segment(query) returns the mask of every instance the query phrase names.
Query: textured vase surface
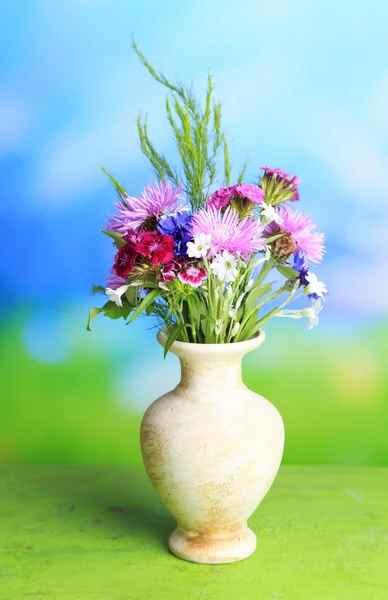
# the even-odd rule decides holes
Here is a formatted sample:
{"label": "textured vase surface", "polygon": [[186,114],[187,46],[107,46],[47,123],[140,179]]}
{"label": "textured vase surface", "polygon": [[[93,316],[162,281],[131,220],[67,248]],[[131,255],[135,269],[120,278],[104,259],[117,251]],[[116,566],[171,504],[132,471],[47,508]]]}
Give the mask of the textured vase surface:
{"label": "textured vase surface", "polygon": [[[141,427],[141,448],[146,471],[165,505],[178,522],[169,539],[169,548],[176,556],[193,562],[215,564],[239,561],[251,555],[256,550],[256,536],[248,527],[247,520],[269,490],[280,465],[284,444],[284,429],[282,419],[276,408],[264,398],[249,390],[242,381],[241,368],[242,356],[263,344],[265,334],[261,332],[252,340],[231,344],[191,344],[175,341],[170,350],[179,357],[181,364],[181,380],[175,389],[156,400],[145,413]],[[166,341],[166,334],[160,330],[157,341],[163,346]]]}

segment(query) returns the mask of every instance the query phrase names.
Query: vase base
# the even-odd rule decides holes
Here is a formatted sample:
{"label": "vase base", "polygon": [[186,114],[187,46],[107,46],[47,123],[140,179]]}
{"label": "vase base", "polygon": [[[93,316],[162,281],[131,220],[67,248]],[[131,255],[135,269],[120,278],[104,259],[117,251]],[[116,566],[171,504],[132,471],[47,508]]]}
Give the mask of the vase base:
{"label": "vase base", "polygon": [[189,532],[178,528],[170,535],[169,542],[169,549],[176,556],[182,559],[192,562],[206,564],[222,564],[236,562],[244,559],[250,556],[256,549],[256,535],[247,527],[242,530],[220,534]]}

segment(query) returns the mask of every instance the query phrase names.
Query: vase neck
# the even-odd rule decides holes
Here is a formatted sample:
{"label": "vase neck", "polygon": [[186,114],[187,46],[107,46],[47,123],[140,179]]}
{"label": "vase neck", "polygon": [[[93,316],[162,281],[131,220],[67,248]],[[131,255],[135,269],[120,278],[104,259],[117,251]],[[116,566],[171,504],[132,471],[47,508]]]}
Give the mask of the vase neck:
{"label": "vase neck", "polygon": [[[173,343],[170,350],[179,357],[181,364],[181,381],[178,387],[186,391],[186,397],[196,401],[223,401],[229,394],[222,392],[244,386],[242,379],[242,359],[245,354],[257,348],[263,343],[265,336],[264,331],[259,331],[255,337],[243,342],[224,344],[201,344],[178,342]],[[158,334],[157,338],[162,347],[167,343],[168,334],[162,329]]]}
{"label": "vase neck", "polygon": [[[181,381],[179,386],[195,394],[200,398],[203,392],[207,397],[210,389],[227,390],[243,386],[242,377],[242,356],[234,356],[229,359],[224,356],[222,361],[220,356],[216,358],[209,356],[203,357],[196,355],[191,357],[180,357],[181,369]],[[214,394],[214,400],[218,399],[222,401],[222,394]]]}

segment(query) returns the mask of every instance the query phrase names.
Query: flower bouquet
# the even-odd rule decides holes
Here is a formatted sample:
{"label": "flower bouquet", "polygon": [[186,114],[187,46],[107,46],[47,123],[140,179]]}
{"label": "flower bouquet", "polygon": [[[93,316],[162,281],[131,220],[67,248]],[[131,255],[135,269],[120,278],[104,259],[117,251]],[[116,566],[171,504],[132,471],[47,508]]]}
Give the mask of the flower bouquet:
{"label": "flower bouquet", "polygon": [[[271,317],[307,318],[308,329],[318,324],[318,316],[327,292],[325,286],[310,269],[310,265],[321,261],[324,251],[324,234],[317,232],[313,221],[293,206],[300,200],[298,186],[301,180],[296,176],[292,177],[279,168],[261,167],[255,184],[243,183],[245,164],[234,186],[229,184],[231,169],[226,138],[221,129],[221,104],[213,102],[213,82],[209,75],[204,110],[190,91],[169,82],[164,75],[156,72],[134,44],[139,57],[155,79],[171,90],[171,98],[166,99],[167,117],[172,129],[182,163],[181,169],[172,168],[163,154],[158,153],[148,135],[147,120],[139,116],[137,123],[142,150],[153,166],[158,182],[146,186],[140,197],[131,197],[112,175],[108,174],[119,196],[115,214],[110,217],[103,233],[112,238],[117,248],[112,269],[106,287],[95,287],[93,291],[101,291],[109,297],[103,308],[91,308],[88,329],[92,319],[99,313],[114,319],[122,317],[130,323],[143,314],[156,317],[157,323],[169,333],[165,348],[166,353],[175,340],[196,343],[233,343],[251,339]],[[217,156],[223,154],[224,173],[222,187],[213,191],[217,178]],[[288,304],[302,295],[306,296],[307,306],[299,310],[284,309]],[[277,288],[268,279],[274,268],[285,278]]]}
{"label": "flower bouquet", "polygon": [[[232,186],[228,146],[221,124],[221,105],[213,100],[213,84],[210,75],[203,109],[191,90],[173,83],[152,67],[134,43],[135,51],[152,76],[170,91],[166,101],[167,117],[172,129],[182,167],[176,169],[155,148],[148,134],[147,121],[140,116],[137,121],[141,148],[155,171],[157,182],[147,185],[140,197],[133,197],[107,172],[119,196],[103,233],[112,238],[116,248],[113,266],[106,286],[94,288],[109,297],[103,308],[91,308],[88,325],[99,312],[113,319],[123,317],[129,324],[142,314],[154,317],[159,327],[158,342],[181,359],[182,379],[174,390],[162,396],[147,409],[141,424],[141,448],[147,473],[166,506],[176,518],[178,526],[169,539],[169,548],[175,555],[194,562],[215,564],[239,561],[255,552],[256,538],[246,521],[269,489],[280,465],[284,443],[283,421],[276,408],[264,398],[248,390],[241,379],[241,361],[244,354],[260,346],[264,340],[263,325],[272,317],[307,318],[307,327],[316,325],[327,291],[309,267],[323,259],[324,235],[317,232],[313,221],[294,207],[299,200],[299,179],[278,168],[261,167],[255,183],[244,183],[245,164]],[[284,308],[302,295],[306,298],[306,307],[301,309]],[[217,171],[219,154],[223,164],[223,179],[220,186]],[[281,275],[281,283],[275,286],[271,276],[274,269]]]}

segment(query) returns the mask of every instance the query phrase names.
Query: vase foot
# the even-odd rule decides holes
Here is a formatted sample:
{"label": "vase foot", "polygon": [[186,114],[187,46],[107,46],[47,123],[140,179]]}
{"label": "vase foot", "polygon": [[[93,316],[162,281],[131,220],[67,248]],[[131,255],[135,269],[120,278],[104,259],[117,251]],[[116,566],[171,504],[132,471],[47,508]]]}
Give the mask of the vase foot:
{"label": "vase foot", "polygon": [[256,535],[247,527],[241,530],[216,534],[187,531],[178,528],[170,535],[169,542],[169,549],[176,556],[185,560],[197,563],[210,564],[222,564],[236,562],[244,559],[250,556],[256,549]]}

